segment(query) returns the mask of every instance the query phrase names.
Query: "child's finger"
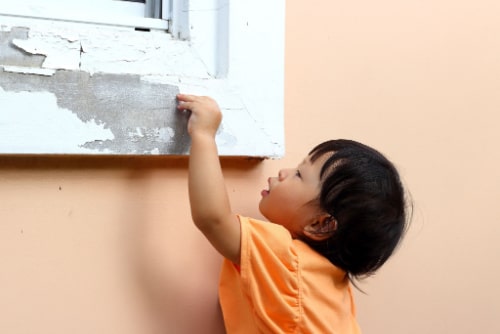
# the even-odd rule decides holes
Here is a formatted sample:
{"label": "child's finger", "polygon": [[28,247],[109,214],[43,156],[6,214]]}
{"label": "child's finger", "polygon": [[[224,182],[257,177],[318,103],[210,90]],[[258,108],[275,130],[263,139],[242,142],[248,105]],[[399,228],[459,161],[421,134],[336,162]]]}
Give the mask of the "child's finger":
{"label": "child's finger", "polygon": [[193,95],[185,94],[177,94],[177,98],[179,101],[186,102],[191,102],[195,101],[197,96]]}
{"label": "child's finger", "polygon": [[193,103],[191,102],[186,102],[182,101],[177,105],[177,109],[182,110],[190,110],[192,107]]}

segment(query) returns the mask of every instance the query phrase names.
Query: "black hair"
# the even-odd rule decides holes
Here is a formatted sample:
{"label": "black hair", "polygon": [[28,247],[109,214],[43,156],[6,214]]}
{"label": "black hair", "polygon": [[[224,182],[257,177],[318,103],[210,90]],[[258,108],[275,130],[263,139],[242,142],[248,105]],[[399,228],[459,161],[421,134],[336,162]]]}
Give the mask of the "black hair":
{"label": "black hair", "polygon": [[392,163],[379,152],[363,144],[351,140],[339,139],[322,143],[312,149],[309,155],[312,163],[321,157],[326,157],[320,172],[321,189],[318,200],[321,209],[332,216],[337,222],[336,229],[328,239],[320,241],[304,239],[311,247],[326,257],[332,263],[345,271],[351,280],[369,276],[382,266],[395,250],[406,231],[409,219],[405,193],[398,172]]}

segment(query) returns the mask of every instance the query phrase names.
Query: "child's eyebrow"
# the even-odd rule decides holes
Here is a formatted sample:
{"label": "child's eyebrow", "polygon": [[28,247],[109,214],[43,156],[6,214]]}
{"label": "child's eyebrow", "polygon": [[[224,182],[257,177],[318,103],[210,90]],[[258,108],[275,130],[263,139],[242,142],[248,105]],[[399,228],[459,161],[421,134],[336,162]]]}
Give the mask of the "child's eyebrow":
{"label": "child's eyebrow", "polygon": [[310,161],[309,157],[307,157],[303,159],[297,167],[298,168],[306,168],[311,165],[312,165],[311,161]]}
{"label": "child's eyebrow", "polygon": [[310,157],[305,157],[307,158],[304,158],[301,164],[303,165],[306,164],[312,164],[311,159],[310,161]]}

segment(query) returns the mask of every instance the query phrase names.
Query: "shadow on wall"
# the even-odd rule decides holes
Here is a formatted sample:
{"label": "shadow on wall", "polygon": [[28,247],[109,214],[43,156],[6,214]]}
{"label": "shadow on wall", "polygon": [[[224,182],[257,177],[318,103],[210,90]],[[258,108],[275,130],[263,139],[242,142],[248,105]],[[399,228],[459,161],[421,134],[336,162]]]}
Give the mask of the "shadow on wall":
{"label": "shadow on wall", "polygon": [[[147,170],[133,170],[128,175],[123,195],[124,214],[120,219],[122,235],[124,258],[136,289],[155,328],[155,333],[200,333],[207,329],[211,333],[223,333],[222,317],[218,302],[216,288],[221,258],[211,248],[192,224],[188,224],[190,219],[187,198],[187,189],[173,191],[159,191],[158,186],[159,179]],[[163,179],[162,183],[167,187],[179,188],[180,174],[186,174],[180,171],[173,176],[173,180]],[[195,314],[197,321],[192,321]]]}
{"label": "shadow on wall", "polygon": [[[0,171],[22,171],[87,170],[98,170],[117,169],[121,170],[134,169],[144,169],[187,170],[188,166],[188,156],[103,156],[69,155],[0,155]],[[220,160],[223,169],[248,171],[259,166],[264,159],[249,157],[221,157]]]}

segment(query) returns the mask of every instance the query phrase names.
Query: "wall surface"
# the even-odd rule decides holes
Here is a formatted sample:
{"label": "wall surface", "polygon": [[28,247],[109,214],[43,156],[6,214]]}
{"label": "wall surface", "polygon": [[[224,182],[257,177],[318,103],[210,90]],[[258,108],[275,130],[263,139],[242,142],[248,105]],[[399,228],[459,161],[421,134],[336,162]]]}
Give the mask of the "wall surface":
{"label": "wall surface", "polygon": [[[500,267],[499,262],[500,182],[499,155],[500,63],[500,4],[496,1],[365,1],[353,2],[320,0],[311,2],[287,1],[287,16],[285,108],[286,156],[280,160],[223,160],[223,167],[235,212],[258,216],[257,203],[268,176],[275,175],[280,167],[296,165],[314,144],[330,138],[350,138],[370,144],[388,155],[399,168],[414,200],[413,224],[400,250],[377,275],[359,284],[366,294],[357,293],[358,318],[365,333],[385,334],[442,333],[499,333]],[[185,158],[31,157],[0,157],[0,333],[125,333],[223,333],[215,294],[220,260],[190,222],[186,185],[187,165]]]}

